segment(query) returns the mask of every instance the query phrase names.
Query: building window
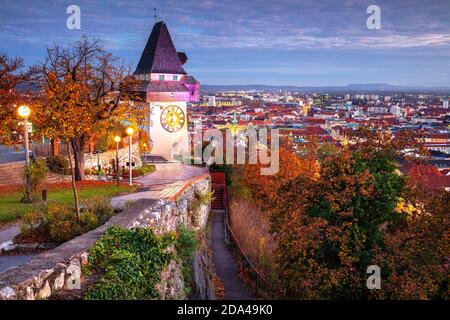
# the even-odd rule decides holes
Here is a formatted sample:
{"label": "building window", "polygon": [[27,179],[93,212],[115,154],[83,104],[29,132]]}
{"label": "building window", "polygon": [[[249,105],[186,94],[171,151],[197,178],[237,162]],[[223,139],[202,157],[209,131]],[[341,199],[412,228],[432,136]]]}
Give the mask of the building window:
{"label": "building window", "polygon": [[173,81],[178,81],[178,75],[173,75]]}
{"label": "building window", "polygon": [[160,81],[164,81],[164,77],[165,79],[164,75],[159,75],[159,79]]}

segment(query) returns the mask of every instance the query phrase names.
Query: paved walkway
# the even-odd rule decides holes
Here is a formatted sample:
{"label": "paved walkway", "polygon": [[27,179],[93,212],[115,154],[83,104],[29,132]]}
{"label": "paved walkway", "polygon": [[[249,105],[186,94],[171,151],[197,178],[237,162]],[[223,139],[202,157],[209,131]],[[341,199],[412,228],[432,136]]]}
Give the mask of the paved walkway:
{"label": "paved walkway", "polygon": [[196,166],[189,165],[181,163],[156,163],[155,166],[157,171],[153,173],[143,177],[133,180],[145,187],[153,187],[162,185],[166,185],[178,181],[184,181],[189,180],[195,177],[200,176],[209,172],[207,168]]}
{"label": "paved walkway", "polygon": [[185,186],[185,182],[191,179],[209,173],[207,168],[192,166],[181,163],[163,163],[159,164],[155,164],[157,171],[142,177],[132,180],[145,189],[143,191],[112,198],[112,206],[118,208],[123,208],[127,202],[133,202],[142,199],[154,199],[169,198],[177,193]]}
{"label": "paved walkway", "polygon": [[[13,267],[21,265],[31,260],[35,255],[14,255],[10,256],[0,256],[0,272],[3,272]],[[16,236],[20,233],[20,228],[18,224],[13,224],[0,229],[0,252],[4,246],[8,246],[14,238]]]}
{"label": "paved walkway", "polygon": [[11,256],[0,256],[0,273],[14,267],[19,266],[28,262],[32,260],[36,255],[15,255]]}
{"label": "paved walkway", "polygon": [[212,237],[213,260],[217,274],[224,284],[225,294],[225,300],[251,300],[252,296],[251,295],[241,281],[239,277],[239,270],[235,263],[233,253],[230,247],[225,243],[224,224],[224,211],[220,210],[212,210],[210,214],[213,214]]}
{"label": "paved walkway", "polygon": [[11,240],[20,233],[20,226],[16,224],[14,224],[4,227],[6,228],[0,229],[0,244],[7,241]]}

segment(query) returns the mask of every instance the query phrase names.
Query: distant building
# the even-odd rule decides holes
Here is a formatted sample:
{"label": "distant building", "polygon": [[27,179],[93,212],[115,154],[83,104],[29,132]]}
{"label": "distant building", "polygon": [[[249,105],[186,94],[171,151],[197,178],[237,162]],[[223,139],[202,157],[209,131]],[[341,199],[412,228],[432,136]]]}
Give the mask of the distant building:
{"label": "distant building", "polygon": [[216,105],[216,97],[214,96],[209,96],[207,97],[208,105],[208,106],[215,107]]}
{"label": "distant building", "polygon": [[449,100],[445,99],[444,101],[443,99],[443,107],[444,109],[448,109],[449,107]]}

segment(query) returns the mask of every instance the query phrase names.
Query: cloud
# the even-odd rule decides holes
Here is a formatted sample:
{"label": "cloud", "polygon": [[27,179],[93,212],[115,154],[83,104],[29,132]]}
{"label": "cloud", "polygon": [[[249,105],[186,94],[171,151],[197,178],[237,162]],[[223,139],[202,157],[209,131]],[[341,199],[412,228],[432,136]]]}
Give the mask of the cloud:
{"label": "cloud", "polygon": [[[102,38],[106,49],[121,57],[136,63],[144,47],[154,21],[154,6],[158,7],[159,19],[163,5],[166,20],[178,50],[187,52],[190,59],[187,67],[203,76],[209,76],[216,71],[232,80],[233,74],[247,77],[251,72],[272,82],[285,77],[340,77],[347,74],[349,81],[358,76],[367,78],[368,83],[389,65],[388,70],[382,72],[384,77],[389,74],[399,78],[408,70],[417,75],[412,78],[430,82],[441,82],[450,81],[441,71],[449,67],[450,45],[450,0],[378,0],[374,2],[382,8],[382,30],[368,30],[366,26],[367,8],[374,0],[254,0],[250,1],[234,0],[160,0],[147,1],[77,0],[82,16],[82,31],[71,31],[66,29],[66,8],[70,3],[64,0],[33,1],[29,0],[2,0],[0,4],[0,38],[2,50],[9,54],[26,57],[28,63],[33,63],[43,58],[46,47],[56,44],[65,45],[78,39],[83,34]],[[315,61],[316,65],[298,63],[299,58],[307,62]]]}

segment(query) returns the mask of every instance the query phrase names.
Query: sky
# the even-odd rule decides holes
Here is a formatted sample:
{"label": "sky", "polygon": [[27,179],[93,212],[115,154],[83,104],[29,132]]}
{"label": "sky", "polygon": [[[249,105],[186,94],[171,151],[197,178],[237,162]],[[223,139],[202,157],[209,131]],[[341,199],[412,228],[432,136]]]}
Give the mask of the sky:
{"label": "sky", "polygon": [[[274,1],[252,0],[153,0],[140,1],[48,0],[44,1],[0,0],[0,51],[10,56],[21,56],[27,65],[37,63],[45,57],[46,48],[55,45],[67,45],[85,35],[101,38],[104,48],[136,67],[154,22],[154,7],[159,21],[163,18],[162,11],[177,50],[186,52],[189,59],[184,68],[202,83],[219,85],[248,84],[315,86],[344,85],[356,83],[384,83],[407,86],[450,87],[450,0],[278,0]],[[65,22],[69,16],[66,12],[68,5],[78,5],[81,10],[81,30],[69,30]],[[366,12],[369,5],[378,5],[381,11],[381,29],[370,30],[365,23],[371,14]]]}

